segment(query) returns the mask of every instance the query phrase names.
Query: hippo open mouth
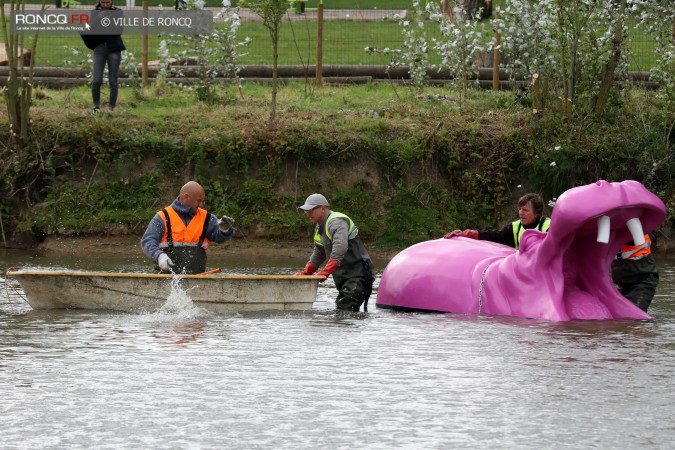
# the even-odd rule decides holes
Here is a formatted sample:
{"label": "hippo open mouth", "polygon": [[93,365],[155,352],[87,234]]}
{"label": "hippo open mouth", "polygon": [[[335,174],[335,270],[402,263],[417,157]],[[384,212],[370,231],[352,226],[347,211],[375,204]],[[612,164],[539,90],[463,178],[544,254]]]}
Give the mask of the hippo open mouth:
{"label": "hippo open mouth", "polygon": [[[569,190],[562,195],[556,204],[549,233],[538,252],[545,263],[545,255],[562,254],[562,274],[564,282],[563,292],[551,291],[555,302],[559,297],[567,317],[563,313],[557,320],[582,319],[644,318],[650,317],[624,298],[615,288],[610,275],[610,266],[616,254],[625,243],[632,239],[636,245],[644,244],[644,234],[656,228],[665,219],[665,208],[660,199],[648,191],[639,182],[610,183],[598,180],[595,184]],[[549,263],[554,258],[548,258]]]}
{"label": "hippo open mouth", "polygon": [[424,242],[408,248],[392,259],[383,274],[378,291],[377,306],[449,312],[517,316],[562,321],[574,319],[647,319],[651,317],[618,293],[611,280],[610,265],[618,250],[631,239],[638,245],[644,241],[644,233],[654,230],[665,218],[665,206],[661,200],[636,181],[613,183],[599,181],[593,184],[571,189],[562,194],[556,203],[548,233],[531,230],[524,231],[518,252],[499,244],[458,237]]}

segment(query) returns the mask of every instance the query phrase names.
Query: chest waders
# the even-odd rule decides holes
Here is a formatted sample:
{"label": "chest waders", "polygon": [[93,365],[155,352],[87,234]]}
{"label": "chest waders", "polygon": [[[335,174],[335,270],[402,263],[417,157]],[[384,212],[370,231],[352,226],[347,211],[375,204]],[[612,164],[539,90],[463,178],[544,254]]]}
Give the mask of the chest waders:
{"label": "chest waders", "polygon": [[315,230],[314,243],[325,248],[324,239],[332,246],[332,237],[328,229],[328,223],[334,219],[345,220],[348,224],[348,249],[344,256],[340,267],[333,272],[333,279],[339,292],[336,303],[339,309],[358,311],[362,302],[366,313],[368,300],[372,292],[372,286],[374,279],[370,258],[358,234],[358,229],[349,217],[339,212],[331,212],[330,216],[326,219],[324,228],[317,225]]}

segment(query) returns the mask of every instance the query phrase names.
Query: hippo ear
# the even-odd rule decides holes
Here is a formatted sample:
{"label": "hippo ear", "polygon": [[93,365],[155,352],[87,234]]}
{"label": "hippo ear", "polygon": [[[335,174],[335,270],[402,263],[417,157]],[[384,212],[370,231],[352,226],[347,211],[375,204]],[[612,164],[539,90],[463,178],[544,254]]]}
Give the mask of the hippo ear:
{"label": "hippo ear", "polygon": [[535,230],[525,230],[521,238],[519,246],[519,253],[526,253],[537,246],[546,236],[546,233]]}

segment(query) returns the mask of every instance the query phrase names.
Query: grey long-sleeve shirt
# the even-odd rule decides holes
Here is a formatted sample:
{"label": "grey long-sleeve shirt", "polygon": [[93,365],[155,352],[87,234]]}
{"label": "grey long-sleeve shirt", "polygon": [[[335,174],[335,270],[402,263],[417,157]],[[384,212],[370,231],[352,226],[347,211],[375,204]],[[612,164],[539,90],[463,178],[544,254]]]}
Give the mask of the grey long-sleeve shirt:
{"label": "grey long-sleeve shirt", "polygon": [[[315,245],[309,261],[316,267],[320,267],[328,258],[332,258],[335,262],[341,265],[348,248],[348,241],[349,225],[345,220],[339,219],[333,219],[328,224],[328,230],[332,238],[332,242],[326,238],[323,241],[324,246]],[[321,230],[326,227],[325,220],[319,226]],[[330,209],[326,215],[326,219],[331,215]]]}

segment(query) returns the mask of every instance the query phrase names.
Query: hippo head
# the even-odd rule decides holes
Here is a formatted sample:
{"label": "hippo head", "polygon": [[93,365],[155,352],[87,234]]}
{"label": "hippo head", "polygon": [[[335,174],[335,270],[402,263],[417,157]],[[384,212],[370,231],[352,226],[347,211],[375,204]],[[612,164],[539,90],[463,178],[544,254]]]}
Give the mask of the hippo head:
{"label": "hippo head", "polygon": [[611,183],[602,180],[592,184],[571,189],[562,194],[555,205],[551,220],[551,225],[547,234],[527,230],[522,237],[515,270],[521,272],[527,267],[536,268],[539,273],[546,272],[547,295],[553,302],[552,309],[542,313],[540,317],[556,320],[589,319],[649,318],[649,316],[623,297],[613,285],[610,274],[612,260],[623,245],[632,240],[638,245],[644,242],[644,234],[653,231],[665,218],[665,206],[659,198],[647,190],[641,183],[634,181]]}

